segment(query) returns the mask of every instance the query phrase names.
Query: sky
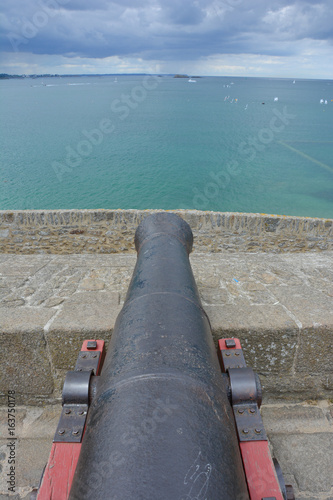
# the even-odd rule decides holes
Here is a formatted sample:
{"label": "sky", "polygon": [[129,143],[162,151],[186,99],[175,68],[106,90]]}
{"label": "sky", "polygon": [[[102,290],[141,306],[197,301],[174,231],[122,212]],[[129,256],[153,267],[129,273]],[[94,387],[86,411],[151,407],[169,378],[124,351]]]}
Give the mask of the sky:
{"label": "sky", "polygon": [[333,0],[112,0],[2,0],[0,17],[1,43],[0,73],[21,74],[50,74],[183,73],[191,75],[275,77],[282,78],[312,78],[333,79]]}

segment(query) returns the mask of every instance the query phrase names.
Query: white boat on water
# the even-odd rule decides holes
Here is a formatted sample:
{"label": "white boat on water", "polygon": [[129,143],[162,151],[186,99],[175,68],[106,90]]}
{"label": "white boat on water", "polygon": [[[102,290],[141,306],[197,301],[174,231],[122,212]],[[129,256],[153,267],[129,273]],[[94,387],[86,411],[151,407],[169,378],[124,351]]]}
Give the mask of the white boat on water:
{"label": "white boat on water", "polygon": [[189,78],[188,82],[191,83],[196,83],[196,80],[195,80],[191,78]]}

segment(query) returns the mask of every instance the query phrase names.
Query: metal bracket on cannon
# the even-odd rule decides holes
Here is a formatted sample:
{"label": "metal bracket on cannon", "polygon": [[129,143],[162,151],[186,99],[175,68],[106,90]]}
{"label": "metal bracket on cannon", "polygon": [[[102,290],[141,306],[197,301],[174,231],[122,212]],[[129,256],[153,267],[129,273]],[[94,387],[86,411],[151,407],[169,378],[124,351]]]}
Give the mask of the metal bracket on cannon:
{"label": "metal bracket on cannon", "polygon": [[232,402],[232,407],[235,419],[238,436],[240,442],[251,441],[267,440],[267,438],[259,409],[261,401],[259,395],[260,391],[258,385],[259,383],[252,368],[230,368],[228,372],[229,374]]}
{"label": "metal bracket on cannon", "polygon": [[38,492],[35,492],[37,500],[67,500],[80,452],[82,438],[84,433],[92,388],[97,377],[100,373],[105,355],[104,340],[85,340],[78,356],[74,370],[67,373],[63,387],[62,400],[62,410],[48,462],[45,467]]}
{"label": "metal bracket on cannon", "polygon": [[62,410],[58,425],[53,442],[57,443],[62,442],[72,443],[77,442],[81,442],[85,425],[89,403],[89,389],[92,370],[78,372],[72,371],[67,373],[63,389],[62,399],[63,403]]}
{"label": "metal bracket on cannon", "polygon": [[66,376],[63,388],[62,397],[62,411],[53,442],[57,443],[61,442],[74,443],[80,443],[82,439],[89,405],[89,397],[91,376],[98,373],[98,368],[101,360],[102,352],[97,350],[97,340],[91,340],[84,343],[78,357],[74,371],[69,371]]}
{"label": "metal bracket on cannon", "polygon": [[295,500],[291,485],[286,486],[283,479],[282,473],[277,461],[272,459],[269,449],[267,437],[259,410],[262,402],[262,394],[260,381],[258,376],[252,369],[247,367],[240,342],[237,338],[219,340],[219,346],[221,358],[222,371],[228,374],[231,397],[231,401],[243,464],[250,496],[250,500]]}

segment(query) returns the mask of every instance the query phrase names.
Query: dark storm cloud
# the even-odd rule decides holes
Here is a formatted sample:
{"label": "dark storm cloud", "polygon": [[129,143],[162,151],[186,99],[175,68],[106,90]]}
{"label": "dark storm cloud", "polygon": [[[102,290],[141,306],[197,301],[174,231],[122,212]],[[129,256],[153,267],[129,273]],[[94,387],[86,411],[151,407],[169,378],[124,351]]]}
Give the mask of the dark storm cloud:
{"label": "dark storm cloud", "polygon": [[332,19],[333,15],[333,2],[329,0],[320,1],[296,0],[197,0],[193,1],[165,0],[115,0],[111,2],[106,0],[42,0],[35,2],[24,0],[4,0],[2,4],[1,23],[2,27],[1,42],[3,49],[42,54],[63,55],[70,57],[104,58],[110,56],[124,56],[155,60],[193,60],[218,54],[257,54],[286,56],[296,54],[295,42],[307,39],[333,41]]}

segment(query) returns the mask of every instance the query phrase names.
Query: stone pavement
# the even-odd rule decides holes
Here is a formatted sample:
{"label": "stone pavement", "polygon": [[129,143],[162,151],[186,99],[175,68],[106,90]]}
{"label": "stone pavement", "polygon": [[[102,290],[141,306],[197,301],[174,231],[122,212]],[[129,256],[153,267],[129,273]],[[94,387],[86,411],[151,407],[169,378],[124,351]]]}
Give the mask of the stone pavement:
{"label": "stone pavement", "polygon": [[[274,455],[278,458],[287,482],[294,484],[298,499],[333,500],[332,481],[333,377],[332,373],[333,291],[333,251],[297,253],[242,253],[232,254],[192,253],[191,260],[194,274],[204,306],[210,318],[215,340],[223,336],[236,336],[241,339],[247,363],[259,372],[263,384],[264,396],[262,413]],[[27,498],[31,487],[36,486],[48,455],[61,407],[60,396],[65,373],[73,367],[80,345],[85,338],[109,339],[117,315],[123,302],[136,259],[135,254],[104,255],[0,255],[0,354],[1,360],[0,389],[4,406],[0,408],[0,499],[7,498],[5,478],[8,452],[6,445],[7,429],[5,393],[9,390],[16,390],[18,447],[17,498]]]}

